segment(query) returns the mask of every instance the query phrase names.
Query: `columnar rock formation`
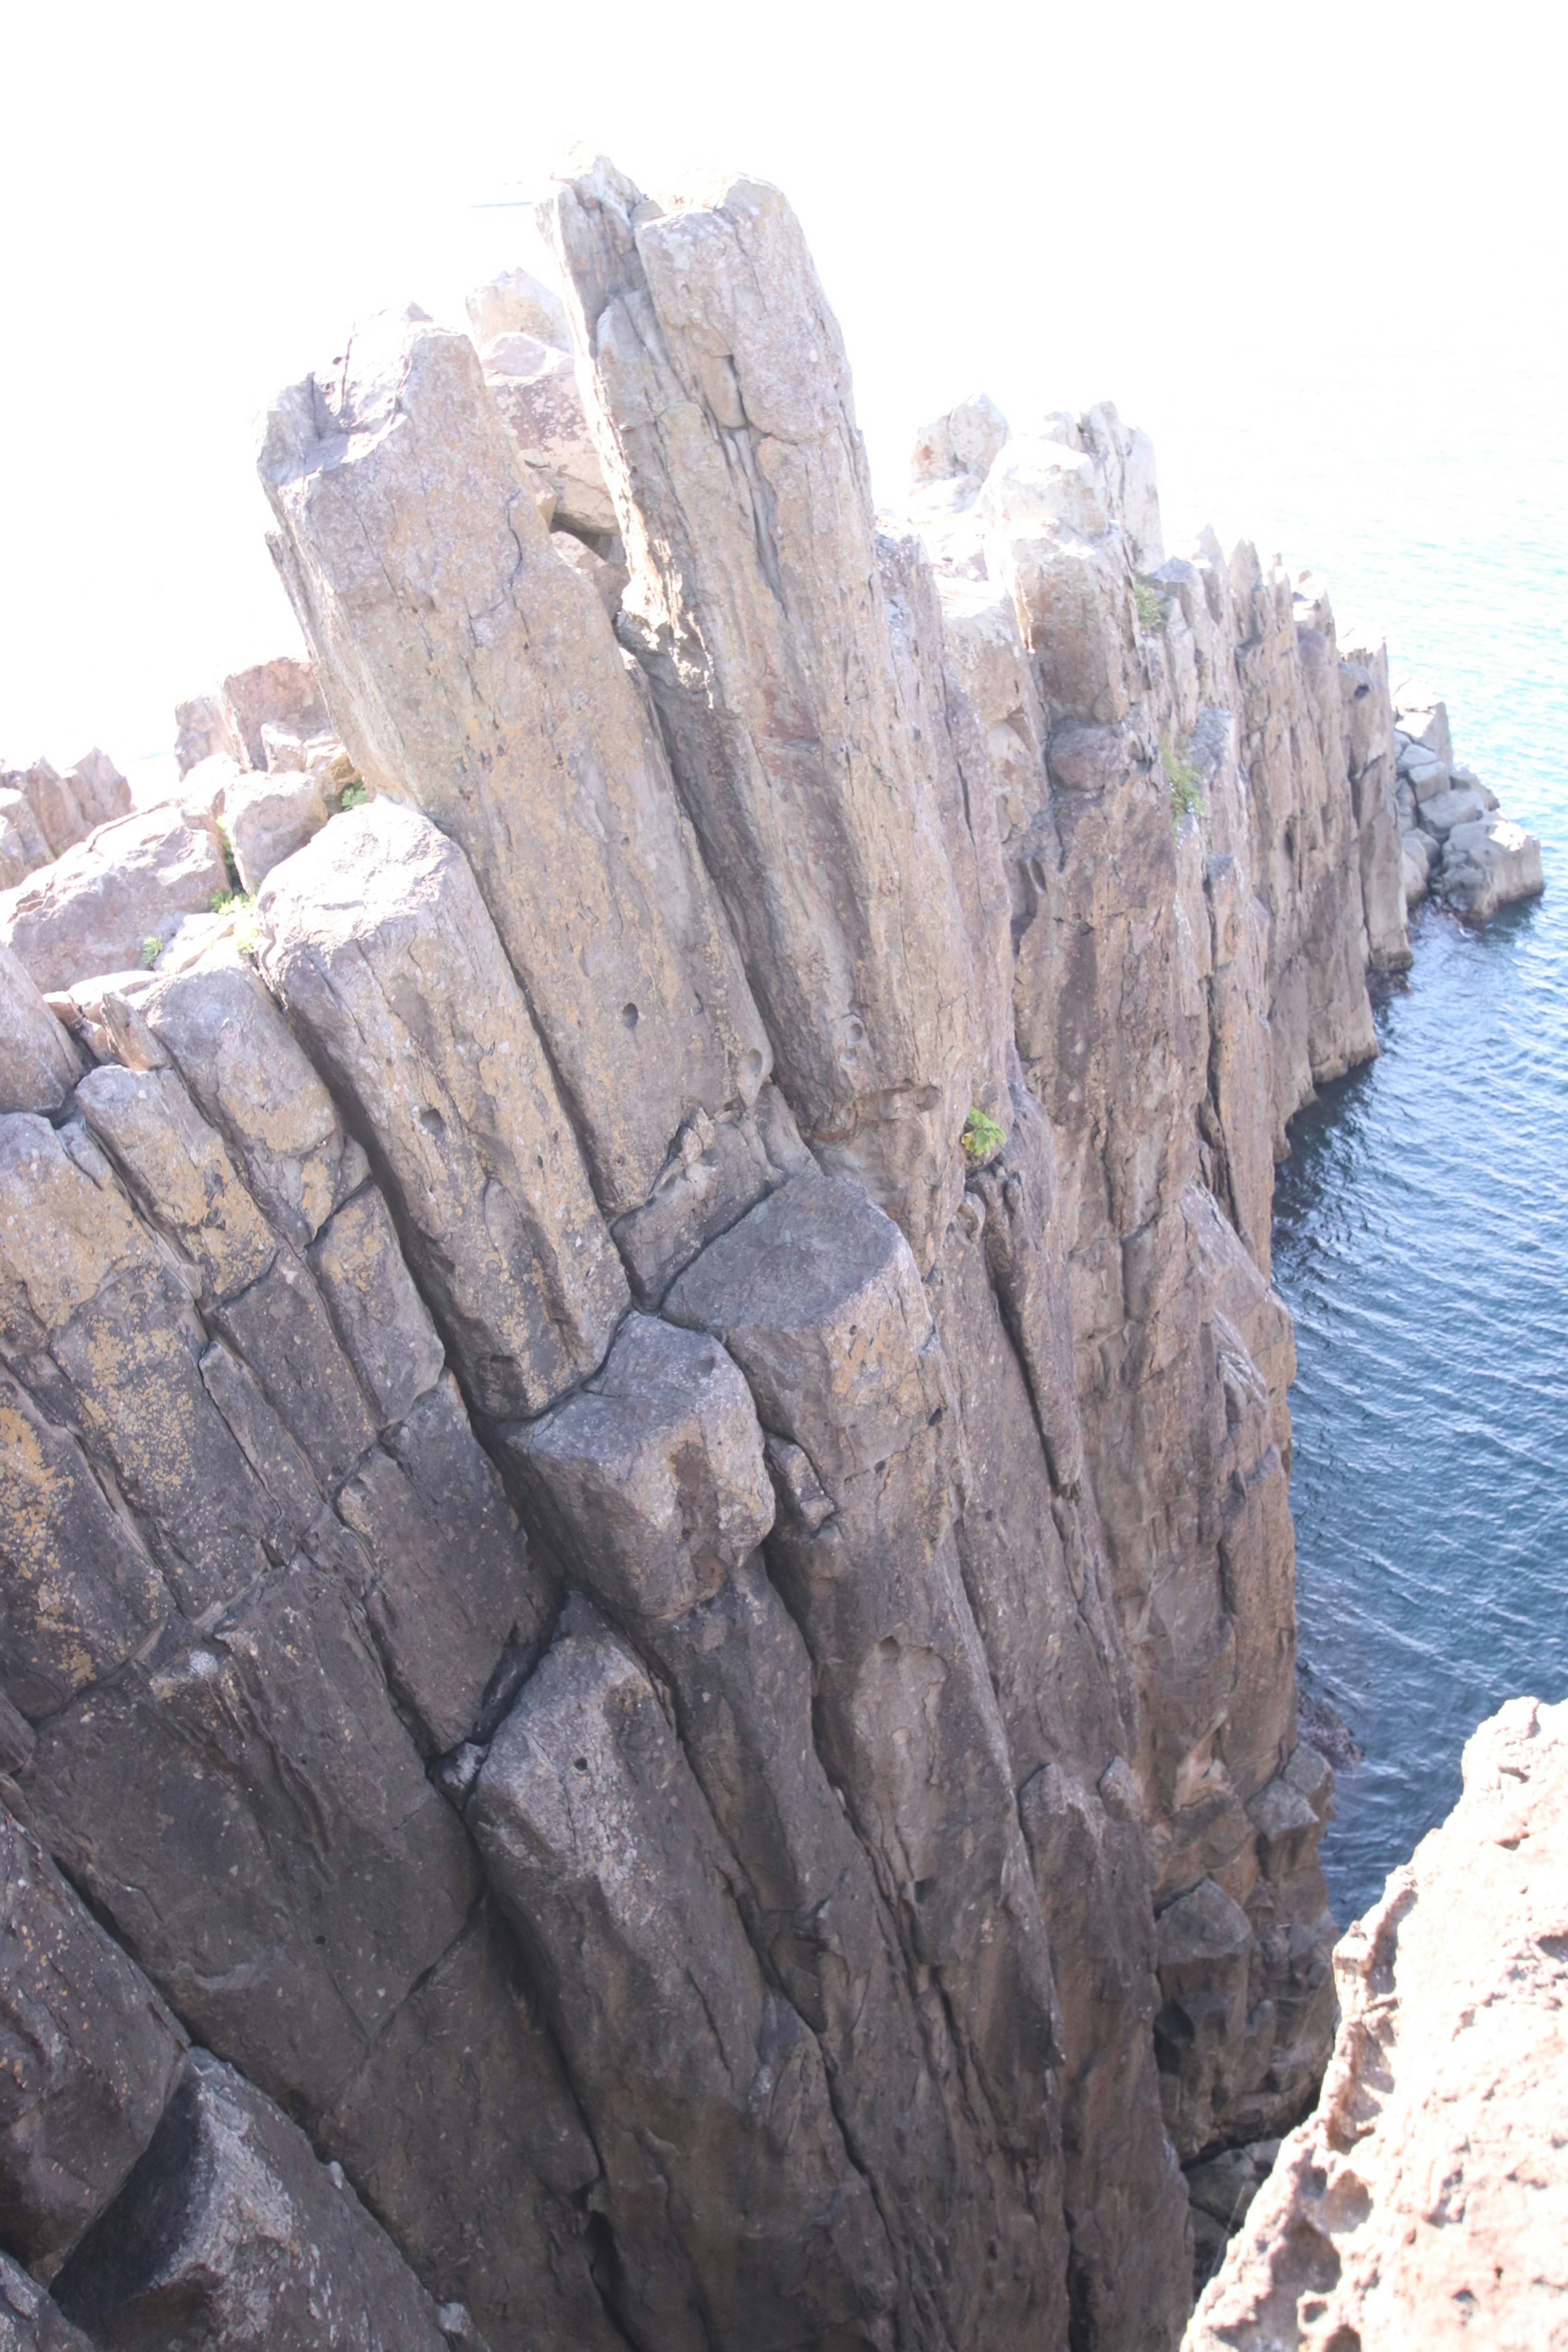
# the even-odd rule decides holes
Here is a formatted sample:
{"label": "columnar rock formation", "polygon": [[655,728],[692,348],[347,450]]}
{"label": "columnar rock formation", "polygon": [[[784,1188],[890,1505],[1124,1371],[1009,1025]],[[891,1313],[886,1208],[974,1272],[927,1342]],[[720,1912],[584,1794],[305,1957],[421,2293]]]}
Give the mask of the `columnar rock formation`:
{"label": "columnar rock formation", "polygon": [[1464,1795],[1452,1814],[1390,1878],[1381,1902],[1348,1933],[1335,1953],[1342,2016],[1318,2110],[1290,2138],[1190,2325],[1188,2352],[1268,2352],[1284,2344],[1310,2352],[1471,2345],[1555,2352],[1568,2342],[1568,2171],[1562,2122],[1568,2093],[1568,1708],[1520,1698],[1482,1726],[1464,1749]]}
{"label": "columnar rock formation", "polygon": [[720,181],[662,210],[602,162],[563,183],[552,208],[589,459],[552,478],[569,379],[534,404],[514,393],[559,328],[537,289],[504,287],[474,312],[486,351],[413,310],[375,323],[274,405],[259,462],[325,709],[267,740],[233,709],[184,714],[188,764],[243,776],[329,741],[370,792],[264,873],[248,961],[231,932],[140,975],[70,973],[74,1042],[6,956],[0,1224],[5,1800],[63,1929],[31,2087],[0,2143],[0,2237],[95,2342],[229,2343],[308,2339],[271,2213],[299,2212],[331,2308],[397,2309],[374,2341],[740,2352],[1173,2347],[1189,2301],[1182,2159],[1289,2126],[1310,2104],[1331,2040],[1331,1926],[1315,1855],[1330,1781],[1295,1728],[1287,1314],[1268,1282],[1272,1160],[1312,1086],[1374,1051],[1365,971],[1406,961],[1391,711],[1381,651],[1341,658],[1322,593],[1214,547],[1164,561],[1150,451],[1107,407],[1017,436],[982,402],[926,431],[908,520],[874,514],[842,343],[792,213],[760,183]]}

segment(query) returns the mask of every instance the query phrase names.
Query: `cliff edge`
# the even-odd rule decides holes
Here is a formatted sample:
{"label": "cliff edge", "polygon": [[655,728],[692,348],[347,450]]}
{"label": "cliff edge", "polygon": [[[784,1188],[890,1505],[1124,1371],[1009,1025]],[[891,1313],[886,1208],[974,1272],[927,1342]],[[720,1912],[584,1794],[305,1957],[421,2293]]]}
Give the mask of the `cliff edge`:
{"label": "cliff edge", "polygon": [[1489,2352],[1558,2352],[1568,2341],[1568,1708],[1519,1698],[1481,1727],[1465,1748],[1463,1798],[1389,1880],[1381,1903],[1345,1935],[1334,1954],[1342,2015],[1317,2111],[1289,2137],[1218,2273],[1203,2294],[1185,2339],[1186,2352],[1388,2352],[1485,2344]]}

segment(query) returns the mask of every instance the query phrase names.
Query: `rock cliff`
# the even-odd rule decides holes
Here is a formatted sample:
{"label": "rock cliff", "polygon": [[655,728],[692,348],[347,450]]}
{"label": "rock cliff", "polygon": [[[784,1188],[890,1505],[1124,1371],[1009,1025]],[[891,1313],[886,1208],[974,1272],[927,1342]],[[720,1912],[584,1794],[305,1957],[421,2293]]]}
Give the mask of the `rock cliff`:
{"label": "rock cliff", "polygon": [[1183,2161],[1287,2129],[1310,2107],[1332,2040],[1331,1928],[1316,1855],[1331,1778],[1296,1735],[1287,1316],[1268,1278],[1272,1164],[1312,1087],[1375,1051],[1365,972],[1407,961],[1394,718],[1381,647],[1340,648],[1323,591],[1213,543],[1165,559],[1149,445],[1106,406],[1019,435],[974,401],[922,432],[907,517],[875,512],[842,340],[788,205],[762,183],[718,180],[661,208],[601,160],[562,184],[549,211],[574,362],[559,366],[560,306],[521,277],[472,305],[477,343],[413,310],[374,322],[272,407],[259,464],[315,678],[254,672],[180,713],[187,835],[285,778],[292,836],[257,829],[251,913],[174,932],[143,970],[46,968],[1,951],[0,1341],[10,2046],[0,2097],[0,2244],[47,2287],[6,2286],[22,2342],[490,2344],[492,2350],[1152,2352],[1180,2338],[1191,2291]]}
{"label": "rock cliff", "polygon": [[1338,2351],[1483,2344],[1500,2352],[1558,2352],[1568,2341],[1568,2169],[1561,2125],[1568,2092],[1568,1708],[1519,1699],[1484,1724],[1465,1748],[1462,1801],[1389,1881],[1381,1903],[1348,1932],[1334,1954],[1342,2011],[1333,2055],[1316,2113],[1288,2138],[1219,2273],[1204,2294],[1185,2340],[1190,2352],[1272,2352],[1277,2346]]}

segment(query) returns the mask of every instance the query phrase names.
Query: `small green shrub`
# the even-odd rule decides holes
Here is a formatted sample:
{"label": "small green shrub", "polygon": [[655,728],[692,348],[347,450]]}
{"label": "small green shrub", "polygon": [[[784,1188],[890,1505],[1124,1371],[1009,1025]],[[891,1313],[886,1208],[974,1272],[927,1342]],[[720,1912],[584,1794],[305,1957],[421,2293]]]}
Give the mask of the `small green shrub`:
{"label": "small green shrub", "polygon": [[339,798],[338,806],[340,811],[347,811],[368,803],[372,797],[369,787],[360,779],[356,779],[344,787]]}
{"label": "small green shrub", "polygon": [[144,939],[142,949],[142,964],[144,969],[151,970],[154,968],[163,945],[161,935],[152,934]]}
{"label": "small green shrub", "polygon": [[254,961],[258,941],[258,933],[253,898],[242,892],[214,894],[210,903],[213,914],[233,919],[235,926],[234,937],[237,950],[247,958]]}
{"label": "small green shrub", "polygon": [[965,1155],[971,1165],[979,1168],[990,1161],[1005,1146],[1006,1139],[1005,1130],[977,1107],[973,1107],[966,1118],[961,1139]]}
{"label": "small green shrub", "polygon": [[1203,803],[1201,772],[1173,748],[1168,739],[1163,736],[1161,741],[1161,761],[1170,792],[1173,826],[1177,828],[1187,816],[1201,813]]}
{"label": "small green shrub", "polygon": [[1166,622],[1166,606],[1164,598],[1159,590],[1151,583],[1142,580],[1134,580],[1133,592],[1139,627],[1144,635],[1154,635],[1163,633]]}

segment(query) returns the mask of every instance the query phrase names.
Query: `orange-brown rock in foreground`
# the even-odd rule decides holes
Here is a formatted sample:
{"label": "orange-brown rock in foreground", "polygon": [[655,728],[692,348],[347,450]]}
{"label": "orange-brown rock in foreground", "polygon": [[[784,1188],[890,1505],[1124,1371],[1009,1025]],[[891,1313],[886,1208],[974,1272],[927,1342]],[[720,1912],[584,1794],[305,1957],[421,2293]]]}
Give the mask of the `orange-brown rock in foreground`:
{"label": "orange-brown rock in foreground", "polygon": [[1389,1881],[1380,1905],[1345,1935],[1335,1954],[1343,2016],[1318,2110],[1284,2143],[1277,2167],[1193,2316],[1184,2352],[1432,2352],[1459,2345],[1500,2352],[1558,2352],[1568,2344],[1568,1703],[1552,1708],[1528,1698],[1511,1701],[1477,1732],[1465,1749],[1462,1801]]}

